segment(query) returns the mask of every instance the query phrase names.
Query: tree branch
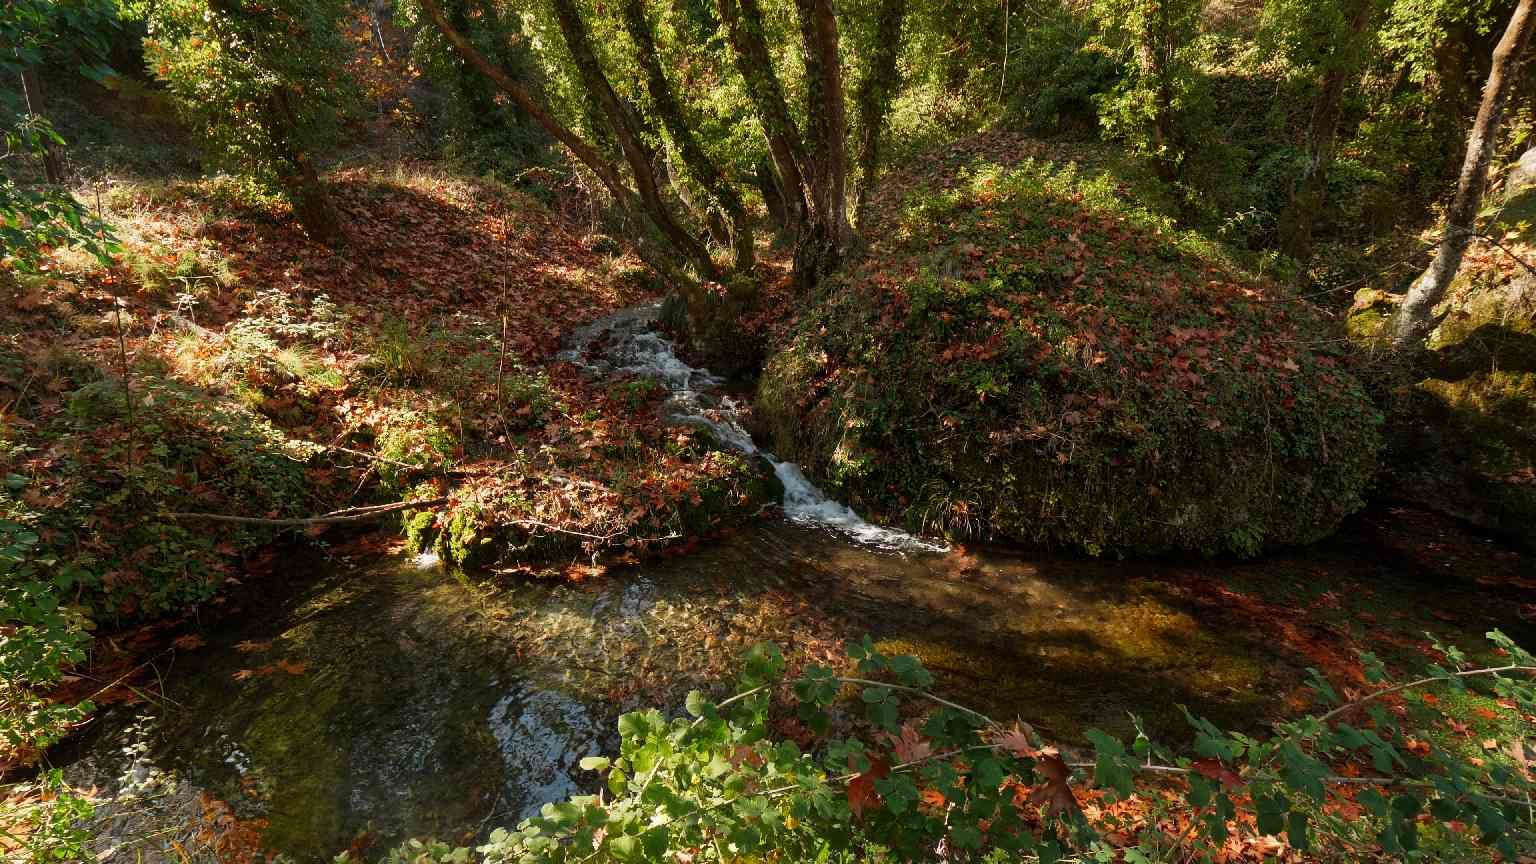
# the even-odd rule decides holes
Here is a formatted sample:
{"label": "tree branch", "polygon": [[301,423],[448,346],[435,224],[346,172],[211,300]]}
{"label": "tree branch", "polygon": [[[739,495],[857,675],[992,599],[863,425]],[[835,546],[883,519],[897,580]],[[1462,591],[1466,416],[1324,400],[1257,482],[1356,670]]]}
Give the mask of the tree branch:
{"label": "tree branch", "polygon": [[438,506],[447,503],[451,498],[445,496],[431,499],[420,499],[366,507],[348,508],[312,517],[288,518],[266,518],[195,512],[176,512],[163,514],[163,518],[175,520],[196,520],[281,527],[298,527],[321,524],[347,523],[365,521],[394,512]]}

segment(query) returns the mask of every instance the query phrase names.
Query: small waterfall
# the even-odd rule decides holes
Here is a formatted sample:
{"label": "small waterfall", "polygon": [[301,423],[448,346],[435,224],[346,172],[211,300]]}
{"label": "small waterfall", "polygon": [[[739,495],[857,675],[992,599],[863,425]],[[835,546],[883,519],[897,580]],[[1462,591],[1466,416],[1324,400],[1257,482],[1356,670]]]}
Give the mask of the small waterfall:
{"label": "small waterfall", "polygon": [[829,528],[861,544],[893,551],[947,552],[947,547],[904,532],[871,524],[857,515],[850,507],[834,500],[808,480],[796,463],[778,460],[773,454],[759,449],[740,421],[743,409],[733,398],[718,391],[724,382],[710,372],[686,364],[677,355],[674,344],[654,331],[660,303],[628,308],[574,331],[559,358],[580,366],[594,377],[605,378],[617,375],[633,375],[654,380],[670,391],[662,411],[667,422],[707,427],[719,441],[743,453],[760,455],[769,462],[785,489],[782,507],[786,518],[796,523]]}

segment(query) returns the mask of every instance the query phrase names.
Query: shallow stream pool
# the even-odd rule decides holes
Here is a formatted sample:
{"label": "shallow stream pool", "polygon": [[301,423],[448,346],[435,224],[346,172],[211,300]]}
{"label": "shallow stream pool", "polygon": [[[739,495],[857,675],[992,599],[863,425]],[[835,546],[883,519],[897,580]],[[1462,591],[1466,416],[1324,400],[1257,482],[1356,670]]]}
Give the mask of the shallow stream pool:
{"label": "shallow stream pool", "polygon": [[[1072,743],[1090,725],[1127,734],[1130,710],[1171,742],[1187,737],[1179,705],[1224,724],[1254,729],[1298,705],[1305,667],[1344,668],[1355,645],[1413,658],[1427,628],[1469,645],[1495,624],[1536,645],[1519,598],[1531,593],[1529,560],[1420,514],[1402,510],[1360,516],[1328,544],[1251,563],[1135,563],[1023,557],[1003,550],[889,551],[856,544],[840,533],[769,517],[691,552],[579,584],[478,581],[395,556],[295,553],[267,585],[192,630],[204,644],[156,661],[165,698],[106,709],[71,754],[70,778],[124,796],[123,813],[161,806],[158,822],[195,817],[204,791],[259,828],[262,846],[297,861],[324,861],[350,846],[378,851],[409,836],[429,835],[464,843],[584,787],[579,758],[615,747],[614,720],[624,710],[653,705],[676,711],[694,686],[723,693],[742,650],[760,640],[777,640],[793,659],[833,657],[844,640],[870,633],[890,651],[919,654],[935,671],[939,690],[996,716],[1020,716],[1050,736]],[[120,816],[106,806],[98,844],[109,860],[133,861],[153,820]]]}

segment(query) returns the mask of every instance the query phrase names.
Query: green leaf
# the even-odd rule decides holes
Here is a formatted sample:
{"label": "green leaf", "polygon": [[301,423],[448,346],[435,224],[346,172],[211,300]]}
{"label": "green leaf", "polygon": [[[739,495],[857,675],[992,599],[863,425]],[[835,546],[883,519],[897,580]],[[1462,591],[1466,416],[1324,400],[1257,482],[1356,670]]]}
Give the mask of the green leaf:
{"label": "green leaf", "polygon": [[583,757],[579,762],[579,766],[584,770],[593,771],[602,771],[607,769],[610,765],[610,759],[606,757],[598,756]]}
{"label": "green leaf", "polygon": [[1286,816],[1290,807],[1290,801],[1282,794],[1277,793],[1272,795],[1263,795],[1255,797],[1255,807],[1257,827],[1261,833],[1269,835],[1278,835],[1286,829]]}
{"label": "green leaf", "polygon": [[639,862],[645,860],[645,851],[639,838],[628,835],[610,836],[607,841],[607,849],[614,859],[624,862]]}
{"label": "green leaf", "polygon": [[1290,845],[1303,852],[1310,851],[1310,837],[1308,829],[1308,817],[1306,813],[1297,811],[1289,814],[1287,822],[1287,838]]}

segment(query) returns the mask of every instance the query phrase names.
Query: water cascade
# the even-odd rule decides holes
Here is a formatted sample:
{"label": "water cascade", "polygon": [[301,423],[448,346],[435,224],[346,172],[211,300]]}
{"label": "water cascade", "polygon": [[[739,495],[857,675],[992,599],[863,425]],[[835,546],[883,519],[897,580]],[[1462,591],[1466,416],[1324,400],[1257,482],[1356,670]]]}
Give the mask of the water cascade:
{"label": "water cascade", "polygon": [[808,480],[796,463],[784,461],[759,448],[741,423],[742,405],[720,389],[725,382],[708,371],[689,365],[678,357],[675,344],[654,330],[661,306],[657,303],[624,309],[575,331],[559,358],[574,363],[598,379],[630,374],[657,382],[669,392],[662,409],[668,422],[701,426],[710,430],[717,440],[745,454],[763,457],[772,467],[784,488],[782,510],[789,521],[833,530],[861,544],[896,552],[920,551],[943,552],[948,547],[896,530],[868,523],[844,503],[836,501]]}

